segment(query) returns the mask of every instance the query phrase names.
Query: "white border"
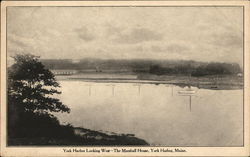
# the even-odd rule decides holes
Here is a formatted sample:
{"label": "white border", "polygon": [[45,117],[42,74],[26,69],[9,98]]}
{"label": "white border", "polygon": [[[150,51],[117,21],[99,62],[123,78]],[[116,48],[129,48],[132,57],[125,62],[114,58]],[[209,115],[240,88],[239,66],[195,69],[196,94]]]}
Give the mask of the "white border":
{"label": "white border", "polygon": [[[0,156],[249,156],[249,140],[250,142],[249,133],[249,93],[250,67],[249,62],[250,58],[249,51],[249,27],[249,14],[250,16],[249,7],[249,2],[245,1],[42,1],[6,1],[1,3],[1,152]],[[244,86],[244,99],[244,123],[245,121],[244,128],[244,147],[156,147],[159,148],[168,148],[172,149],[179,148],[184,149],[188,152],[182,153],[113,153],[64,153],[63,148],[80,148],[84,149],[84,147],[6,147],[6,88],[6,19],[6,7],[9,6],[97,6],[119,6],[123,5],[130,6],[136,5],[139,6],[159,6],[163,5],[168,6],[179,6],[177,5],[186,6],[212,5],[219,6],[244,6],[245,10],[244,43],[245,41],[244,48],[245,51],[244,56]],[[150,149],[150,147],[136,147],[137,148]],[[127,149],[135,147],[126,147]],[[93,148],[99,148],[98,146]],[[112,148],[111,146],[106,148]]]}

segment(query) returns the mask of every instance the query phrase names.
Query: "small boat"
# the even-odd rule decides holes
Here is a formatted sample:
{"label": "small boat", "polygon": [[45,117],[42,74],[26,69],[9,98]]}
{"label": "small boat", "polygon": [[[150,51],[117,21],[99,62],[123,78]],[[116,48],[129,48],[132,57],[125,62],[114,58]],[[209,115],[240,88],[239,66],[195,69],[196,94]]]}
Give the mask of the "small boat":
{"label": "small boat", "polygon": [[177,92],[180,94],[182,94],[191,95],[196,93],[197,92],[191,89],[186,89],[188,90],[182,90]]}
{"label": "small boat", "polygon": [[188,85],[183,89],[185,90],[182,90],[178,91],[178,94],[183,95],[188,95],[186,96],[192,95],[196,93],[196,91],[191,89],[191,73],[189,77],[189,82],[187,82]]}
{"label": "small boat", "polygon": [[178,94],[183,95],[192,95],[196,93],[196,92],[194,89],[193,91],[190,84],[187,86],[182,90],[178,91]]}

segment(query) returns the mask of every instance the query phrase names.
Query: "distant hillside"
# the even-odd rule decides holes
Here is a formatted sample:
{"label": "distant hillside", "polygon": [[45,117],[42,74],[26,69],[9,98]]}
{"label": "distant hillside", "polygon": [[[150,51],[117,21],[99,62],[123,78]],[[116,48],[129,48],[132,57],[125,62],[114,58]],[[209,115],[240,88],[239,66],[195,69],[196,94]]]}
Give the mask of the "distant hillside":
{"label": "distant hillside", "polygon": [[55,70],[63,69],[65,70],[72,69],[80,71],[85,71],[90,70],[99,72],[108,71],[123,71],[141,73],[150,73],[159,75],[170,74],[191,74],[197,76],[205,75],[224,74],[236,74],[242,72],[240,66],[236,63],[227,63],[209,62],[211,63],[205,62],[200,62],[189,60],[188,61],[184,60],[141,60],[137,59],[131,60],[116,60],[108,59],[110,60],[94,59],[83,59],[76,62],[72,60],[68,59],[61,60],[49,59],[43,59],[42,62],[48,69]]}
{"label": "distant hillside", "polygon": [[141,69],[148,69],[153,65],[159,65],[163,67],[172,67],[178,65],[184,65],[189,64],[196,67],[205,63],[200,62],[190,61],[184,61],[178,60],[180,61],[160,60],[132,60],[115,60],[109,59],[111,60],[91,59],[83,59],[76,63],[69,59],[43,59],[42,62],[47,68],[52,69],[73,69],[77,70],[90,69],[96,69],[97,67],[101,69],[128,69],[132,70]]}

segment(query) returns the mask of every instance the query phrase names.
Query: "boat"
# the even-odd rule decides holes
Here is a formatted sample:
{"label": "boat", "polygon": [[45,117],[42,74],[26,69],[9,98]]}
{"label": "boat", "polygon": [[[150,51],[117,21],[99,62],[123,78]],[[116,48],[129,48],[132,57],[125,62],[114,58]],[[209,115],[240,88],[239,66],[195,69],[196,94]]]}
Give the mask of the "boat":
{"label": "boat", "polygon": [[192,95],[196,93],[196,91],[191,89],[191,82],[190,84],[191,80],[191,73],[189,77],[189,82],[186,84],[188,84],[188,88],[183,90],[178,91],[178,94],[183,95],[188,95],[186,96],[191,95]]}
{"label": "boat", "polygon": [[178,91],[179,94],[190,95],[197,93],[195,92],[197,91],[193,90],[191,88],[187,90],[184,90]]}

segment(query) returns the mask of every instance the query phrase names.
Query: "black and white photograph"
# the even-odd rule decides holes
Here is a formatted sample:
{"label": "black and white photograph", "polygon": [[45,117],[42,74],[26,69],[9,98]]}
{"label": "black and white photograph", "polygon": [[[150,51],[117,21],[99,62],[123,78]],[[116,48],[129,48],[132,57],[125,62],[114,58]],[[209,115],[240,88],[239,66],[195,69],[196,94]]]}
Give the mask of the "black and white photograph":
{"label": "black and white photograph", "polygon": [[[1,76],[1,80],[5,80],[5,95],[1,94],[6,106],[1,112],[5,112],[6,147],[13,148],[32,147],[37,148],[46,146],[54,148],[67,147],[87,148],[92,154],[97,152],[99,147],[110,147],[125,148],[122,153],[138,151],[127,147],[139,147],[143,153],[143,148],[151,147],[153,152],[162,151],[157,147],[167,147],[166,151],[187,152],[182,147],[245,147],[244,110],[246,105],[244,93],[246,92],[246,57],[250,51],[245,49],[246,26],[245,13],[246,9],[244,5],[179,5],[115,5],[109,4],[101,5],[52,5],[34,5],[12,5],[5,7],[5,45],[5,52],[1,52],[1,56],[5,56],[5,77]],[[73,151],[65,148],[64,152]]]}

